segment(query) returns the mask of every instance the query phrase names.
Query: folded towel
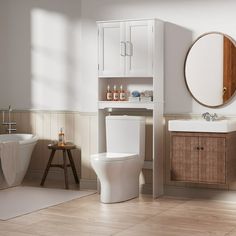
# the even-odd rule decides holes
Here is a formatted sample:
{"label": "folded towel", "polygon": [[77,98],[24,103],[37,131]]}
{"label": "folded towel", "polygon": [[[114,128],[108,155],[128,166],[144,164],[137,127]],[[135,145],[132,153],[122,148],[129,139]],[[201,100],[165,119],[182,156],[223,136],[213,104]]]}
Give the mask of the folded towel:
{"label": "folded towel", "polygon": [[4,177],[8,185],[11,186],[13,185],[16,179],[17,161],[19,145],[19,142],[16,142],[11,141],[7,142],[1,142],[0,145],[0,157],[2,168],[2,172],[3,170]]}

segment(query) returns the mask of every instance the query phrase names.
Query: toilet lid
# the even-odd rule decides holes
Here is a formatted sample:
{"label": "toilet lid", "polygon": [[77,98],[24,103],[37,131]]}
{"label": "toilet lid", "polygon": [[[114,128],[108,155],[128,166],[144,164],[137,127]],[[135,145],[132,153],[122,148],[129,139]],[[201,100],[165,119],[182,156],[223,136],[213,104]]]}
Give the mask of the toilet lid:
{"label": "toilet lid", "polygon": [[129,153],[109,153],[105,152],[107,153],[100,153],[92,155],[91,154],[91,158],[95,160],[106,161],[122,161],[130,159],[137,158],[138,155],[137,154]]}

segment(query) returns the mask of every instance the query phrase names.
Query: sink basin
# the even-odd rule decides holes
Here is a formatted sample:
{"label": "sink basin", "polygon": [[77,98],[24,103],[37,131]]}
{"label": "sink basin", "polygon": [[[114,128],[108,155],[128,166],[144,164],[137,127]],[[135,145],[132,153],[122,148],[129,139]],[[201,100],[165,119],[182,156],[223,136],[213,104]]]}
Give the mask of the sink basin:
{"label": "sink basin", "polygon": [[175,131],[194,132],[207,132],[226,133],[236,131],[236,120],[225,119],[212,121],[207,121],[203,119],[183,119],[181,120],[170,120],[168,124],[168,130],[171,131]]}

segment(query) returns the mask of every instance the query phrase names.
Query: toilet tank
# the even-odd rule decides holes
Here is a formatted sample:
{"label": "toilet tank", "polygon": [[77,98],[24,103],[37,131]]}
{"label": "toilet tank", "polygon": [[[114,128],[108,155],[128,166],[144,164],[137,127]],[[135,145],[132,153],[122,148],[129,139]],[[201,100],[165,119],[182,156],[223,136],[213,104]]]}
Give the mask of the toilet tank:
{"label": "toilet tank", "polygon": [[124,153],[130,153],[139,154],[143,159],[145,154],[145,117],[139,116],[106,116],[106,138],[107,152]]}

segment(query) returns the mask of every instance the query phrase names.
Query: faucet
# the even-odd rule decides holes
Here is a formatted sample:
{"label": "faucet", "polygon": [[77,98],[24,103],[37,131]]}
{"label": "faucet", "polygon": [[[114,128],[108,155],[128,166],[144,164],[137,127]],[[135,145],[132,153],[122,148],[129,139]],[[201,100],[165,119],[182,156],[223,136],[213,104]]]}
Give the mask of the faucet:
{"label": "faucet", "polygon": [[[5,130],[9,133],[7,134],[11,134],[13,132],[11,131],[16,131],[16,128],[12,128],[13,125],[16,125],[16,122],[12,122],[11,119],[11,115],[12,109],[10,104],[9,107],[7,110],[2,110],[2,125],[5,125],[9,127]],[[5,122],[5,112],[8,112],[8,122]]]}
{"label": "faucet", "polygon": [[216,113],[211,114],[208,112],[204,113],[203,112],[202,117],[207,121],[215,121],[217,118],[218,117]]}

